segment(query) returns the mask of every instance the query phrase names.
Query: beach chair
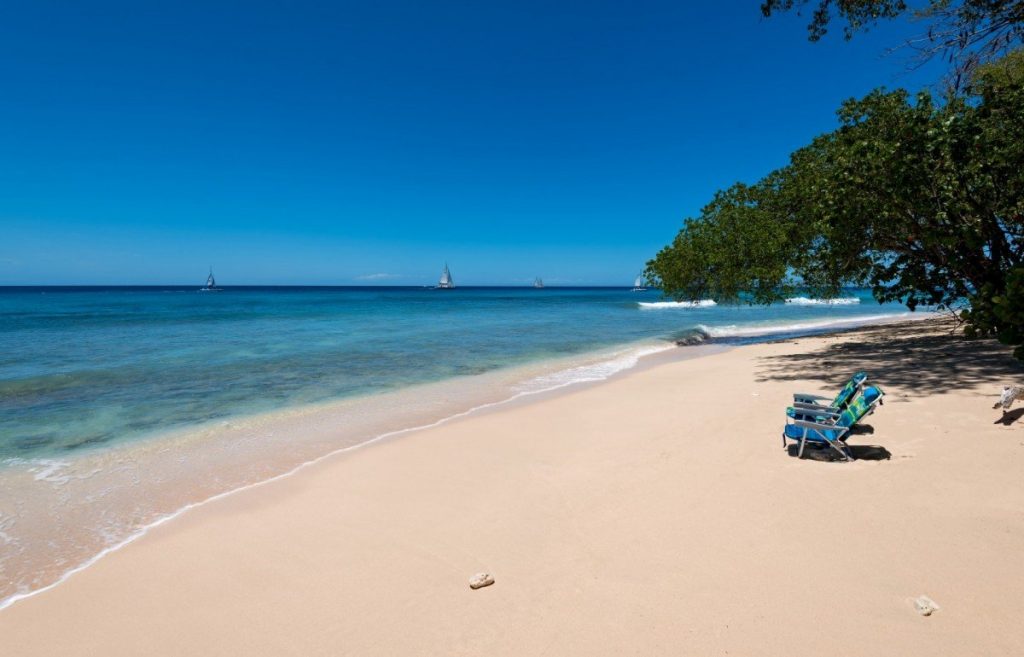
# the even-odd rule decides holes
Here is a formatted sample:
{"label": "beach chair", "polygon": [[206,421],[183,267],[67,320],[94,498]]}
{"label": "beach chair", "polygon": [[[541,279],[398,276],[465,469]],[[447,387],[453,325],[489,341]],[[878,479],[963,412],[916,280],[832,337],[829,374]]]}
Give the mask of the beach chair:
{"label": "beach chair", "polygon": [[812,394],[794,393],[794,407],[814,407],[836,413],[842,412],[863,388],[868,378],[868,374],[862,371],[854,373],[837,395],[827,404],[821,402],[828,400],[827,397]]}
{"label": "beach chair", "polygon": [[869,386],[864,388],[861,394],[849,404],[846,409],[840,412],[831,412],[818,410],[813,412],[792,407],[787,408],[787,421],[782,435],[784,448],[787,444],[787,440],[799,441],[798,459],[802,457],[807,442],[828,445],[840,453],[846,461],[854,460],[844,442],[853,426],[866,416],[871,414],[882,401],[884,394],[882,390],[876,386]]}

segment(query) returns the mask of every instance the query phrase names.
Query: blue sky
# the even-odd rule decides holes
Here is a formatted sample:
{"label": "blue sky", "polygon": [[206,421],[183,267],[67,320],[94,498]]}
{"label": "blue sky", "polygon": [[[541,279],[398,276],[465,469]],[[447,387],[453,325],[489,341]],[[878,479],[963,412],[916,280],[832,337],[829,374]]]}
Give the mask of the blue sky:
{"label": "blue sky", "polygon": [[834,112],[842,100],[882,85],[920,88],[938,79],[938,64],[906,74],[904,58],[882,54],[919,27],[896,21],[845,43],[838,27],[820,44],[806,42],[806,18],[792,14],[761,20],[758,0],[711,2],[305,2],[6,2],[0,39],[0,284],[201,284],[211,263],[223,284],[422,284],[434,281],[447,259],[458,284],[526,284],[539,274],[550,284],[629,284],[636,273],[717,190],[738,180],[752,181],[786,162],[789,152],[835,125]]}

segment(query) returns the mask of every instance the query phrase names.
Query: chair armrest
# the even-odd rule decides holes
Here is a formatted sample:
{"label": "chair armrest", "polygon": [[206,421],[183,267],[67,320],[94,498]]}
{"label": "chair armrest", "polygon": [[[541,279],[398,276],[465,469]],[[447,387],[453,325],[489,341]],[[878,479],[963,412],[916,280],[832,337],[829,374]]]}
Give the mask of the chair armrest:
{"label": "chair armrest", "polygon": [[845,427],[822,423],[804,420],[794,419],[793,425],[803,428],[812,429],[822,431],[830,430],[838,432],[841,435],[849,431],[849,427]]}
{"label": "chair armrest", "polygon": [[829,400],[830,398],[819,395],[810,394],[802,393],[794,393],[793,397],[795,401],[801,402],[805,401],[809,403],[816,403],[815,400]]}
{"label": "chair armrest", "polygon": [[798,410],[803,410],[824,415],[838,416],[841,414],[841,410],[836,407],[800,402],[794,402],[793,407]]}

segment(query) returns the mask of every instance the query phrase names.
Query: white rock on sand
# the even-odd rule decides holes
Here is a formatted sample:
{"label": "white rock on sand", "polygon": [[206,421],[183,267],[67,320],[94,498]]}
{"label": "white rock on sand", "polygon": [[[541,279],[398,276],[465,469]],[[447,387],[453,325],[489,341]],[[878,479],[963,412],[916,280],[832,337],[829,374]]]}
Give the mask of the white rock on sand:
{"label": "white rock on sand", "polygon": [[935,611],[939,610],[941,608],[935,602],[926,596],[922,595],[915,599],[914,600],[914,605],[917,612],[923,616],[930,616]]}
{"label": "white rock on sand", "polygon": [[469,585],[471,589],[477,589],[494,584],[494,577],[487,573],[478,573],[470,578]]}

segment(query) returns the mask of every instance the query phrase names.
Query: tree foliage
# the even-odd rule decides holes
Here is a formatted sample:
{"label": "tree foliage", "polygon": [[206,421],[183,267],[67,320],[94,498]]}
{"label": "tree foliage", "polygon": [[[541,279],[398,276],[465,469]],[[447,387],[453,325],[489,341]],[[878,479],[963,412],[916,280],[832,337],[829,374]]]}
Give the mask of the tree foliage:
{"label": "tree foliage", "polygon": [[810,41],[819,41],[826,33],[833,20],[844,20],[844,37],[849,40],[857,32],[868,28],[880,20],[895,18],[908,13],[927,26],[926,31],[905,44],[919,53],[918,61],[925,61],[935,56],[944,56],[952,66],[951,85],[958,90],[977,66],[1002,56],[1024,41],[1024,0],[929,0],[912,10],[904,0],[812,0],[764,0],[760,8],[765,17],[782,12],[813,5],[808,31]]}
{"label": "tree foliage", "polygon": [[766,303],[788,297],[796,286],[823,297],[836,296],[844,285],[868,285],[879,302],[900,301],[913,309],[922,304],[950,306],[966,300],[971,308],[963,313],[969,335],[995,335],[1014,345],[1024,340],[1024,55],[1020,52],[977,70],[967,93],[938,104],[928,93],[877,90],[858,100],[849,100],[838,110],[839,127],[792,154],[788,165],[752,185],[738,184],[716,195],[697,217],[687,219],[677,238],[648,264],[648,276],[660,282],[665,292],[675,298]]}
{"label": "tree foliage", "polygon": [[[902,0],[816,0],[808,30],[810,41],[818,41],[827,33],[829,25],[835,16],[846,21],[844,33],[846,39],[851,39],[854,33],[871,25],[880,19],[894,18],[907,11],[907,4]],[[778,12],[789,11],[795,8],[799,9],[810,4],[812,0],[763,0],[761,7],[762,14],[767,18]]]}

